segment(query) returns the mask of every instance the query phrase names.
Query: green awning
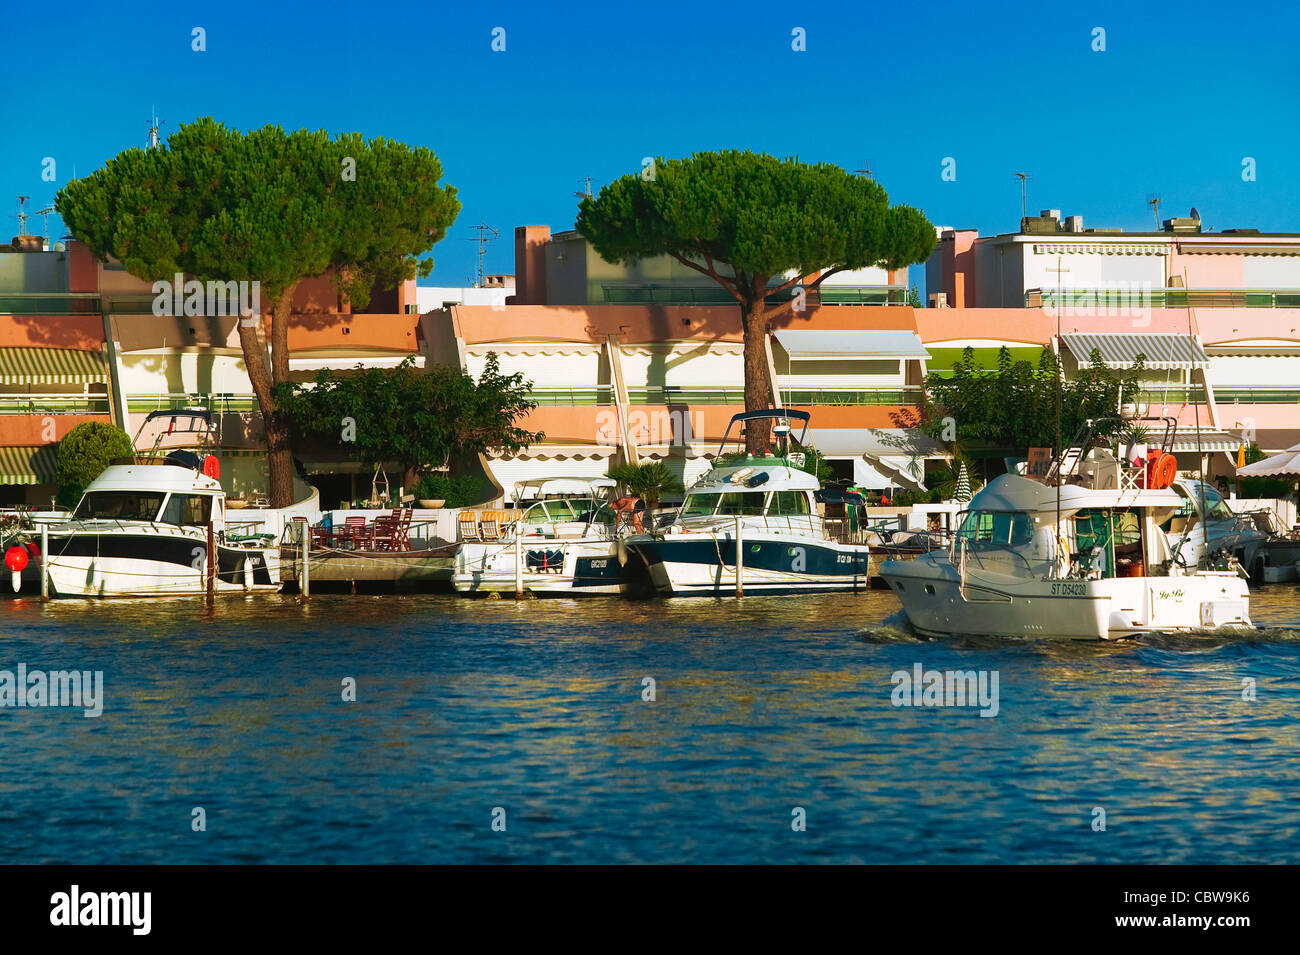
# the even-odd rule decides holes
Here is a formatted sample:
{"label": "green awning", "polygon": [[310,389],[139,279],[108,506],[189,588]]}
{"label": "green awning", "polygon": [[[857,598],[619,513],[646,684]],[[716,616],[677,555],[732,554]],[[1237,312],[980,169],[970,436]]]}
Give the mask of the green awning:
{"label": "green awning", "polygon": [[55,468],[56,446],[51,444],[42,446],[18,446],[0,447],[0,485],[28,485],[49,484],[55,482]]}
{"label": "green awning", "polygon": [[43,347],[0,347],[0,384],[83,384],[109,382],[111,378],[108,364],[101,352]]}

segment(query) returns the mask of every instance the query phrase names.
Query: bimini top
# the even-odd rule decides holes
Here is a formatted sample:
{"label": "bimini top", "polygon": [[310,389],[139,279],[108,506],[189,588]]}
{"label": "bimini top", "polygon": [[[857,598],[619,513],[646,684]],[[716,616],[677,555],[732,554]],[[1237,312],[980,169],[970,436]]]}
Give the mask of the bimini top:
{"label": "bimini top", "polygon": [[[1056,486],[1013,474],[1004,474],[992,480],[972,498],[968,506],[970,511],[1021,512],[1042,513],[1055,511],[1058,499]],[[1074,484],[1061,484],[1060,489],[1060,508],[1063,513],[1089,508],[1133,507],[1180,508],[1185,499],[1172,488],[1156,490],[1134,489],[1093,489]]]}
{"label": "bimini top", "polygon": [[108,467],[86,487],[86,493],[105,491],[172,492],[196,492],[223,493],[219,481],[187,467],[167,464],[113,464]]}
{"label": "bimini top", "polygon": [[604,477],[587,479],[568,476],[557,476],[553,477],[538,477],[517,481],[513,486],[514,500],[521,500],[529,490],[533,496],[548,494],[597,496],[603,491],[615,486],[616,482],[609,478]]}

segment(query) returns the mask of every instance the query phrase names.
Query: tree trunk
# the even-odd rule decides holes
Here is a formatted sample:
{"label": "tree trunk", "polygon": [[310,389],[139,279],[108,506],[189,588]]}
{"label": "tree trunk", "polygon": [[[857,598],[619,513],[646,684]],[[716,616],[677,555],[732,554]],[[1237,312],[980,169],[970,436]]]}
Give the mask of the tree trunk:
{"label": "tree trunk", "polygon": [[[770,407],[771,391],[769,386],[765,342],[767,330],[767,317],[761,297],[756,305],[742,305],[742,320],[744,340],[745,411],[766,409]],[[760,420],[747,423],[745,429],[746,452],[751,455],[764,454],[768,449],[771,424],[770,420]]]}
{"label": "tree trunk", "polygon": [[281,381],[287,381],[289,377],[287,331],[293,289],[277,299],[272,317],[271,336],[273,349],[272,362],[268,363],[266,351],[257,333],[263,321],[261,315],[251,316],[253,324],[244,325],[245,317],[240,317],[239,334],[246,368],[264,423],[268,453],[269,489],[270,506],[274,508],[286,507],[294,503],[292,444],[290,430],[276,412],[273,394],[274,385]]}

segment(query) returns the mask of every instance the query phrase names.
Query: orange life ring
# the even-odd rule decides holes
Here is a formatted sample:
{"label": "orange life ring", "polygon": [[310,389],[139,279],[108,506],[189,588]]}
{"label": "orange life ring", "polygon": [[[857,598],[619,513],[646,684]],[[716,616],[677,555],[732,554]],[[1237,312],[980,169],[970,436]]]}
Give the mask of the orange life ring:
{"label": "orange life ring", "polygon": [[1170,487],[1173,483],[1177,476],[1177,458],[1171,453],[1161,453],[1152,463],[1148,481],[1150,489],[1161,489]]}

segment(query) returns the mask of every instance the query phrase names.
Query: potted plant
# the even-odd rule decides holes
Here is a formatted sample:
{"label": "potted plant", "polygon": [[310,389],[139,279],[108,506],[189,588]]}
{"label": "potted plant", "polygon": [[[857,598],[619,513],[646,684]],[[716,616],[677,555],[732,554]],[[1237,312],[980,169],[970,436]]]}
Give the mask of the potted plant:
{"label": "potted plant", "polygon": [[1148,449],[1146,443],[1149,437],[1149,428],[1138,425],[1130,425],[1121,432],[1120,438],[1126,449],[1124,459],[1130,466],[1137,467],[1144,465],[1147,457]]}
{"label": "potted plant", "polygon": [[415,497],[422,508],[431,509],[438,509],[443,507],[452,492],[451,481],[447,475],[439,472],[432,472],[422,476],[415,489]]}

